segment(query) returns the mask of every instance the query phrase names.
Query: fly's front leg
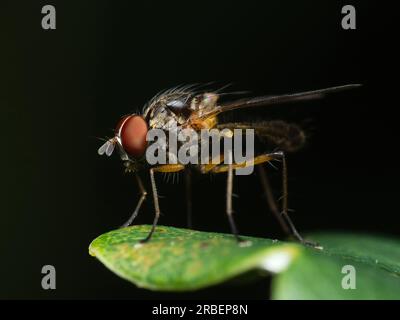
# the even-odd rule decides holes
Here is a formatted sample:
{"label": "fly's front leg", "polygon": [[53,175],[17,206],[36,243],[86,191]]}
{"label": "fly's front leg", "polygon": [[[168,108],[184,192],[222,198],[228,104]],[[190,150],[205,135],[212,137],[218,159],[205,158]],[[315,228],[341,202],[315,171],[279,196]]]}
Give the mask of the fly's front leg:
{"label": "fly's front leg", "polygon": [[151,168],[150,171],[150,176],[152,189],[154,205],[155,212],[155,216],[154,218],[152,227],[149,233],[146,238],[141,240],[142,241],[139,242],[144,243],[150,240],[154,232],[157,225],[160,214],[159,201],[157,192],[157,188],[155,183],[154,172],[153,168]]}
{"label": "fly's front leg", "polygon": [[150,231],[146,238],[141,240],[142,241],[139,242],[144,243],[148,242],[151,238],[154,232],[158,222],[160,215],[159,199],[158,196],[157,189],[155,181],[154,173],[157,172],[176,172],[180,171],[184,169],[184,166],[179,164],[174,164],[172,165],[164,165],[150,169],[150,177],[153,196],[153,200],[154,204],[155,214],[151,230]]}
{"label": "fly's front leg", "polygon": [[121,227],[122,228],[126,227],[132,224],[132,223],[137,216],[142,205],[147,196],[147,192],[144,187],[142,182],[138,174],[135,173],[136,180],[141,194],[140,198],[136,207],[133,213],[130,217]]}

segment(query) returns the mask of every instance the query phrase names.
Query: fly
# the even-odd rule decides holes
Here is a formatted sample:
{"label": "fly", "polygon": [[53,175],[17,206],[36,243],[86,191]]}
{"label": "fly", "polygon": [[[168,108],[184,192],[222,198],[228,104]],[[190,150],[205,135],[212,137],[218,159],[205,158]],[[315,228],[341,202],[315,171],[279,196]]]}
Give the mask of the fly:
{"label": "fly", "polygon": [[[114,136],[106,141],[98,150],[98,154],[110,156],[117,149],[126,169],[134,174],[141,194],[137,206],[128,220],[121,227],[129,226],[134,220],[147,196],[147,192],[138,173],[142,171],[149,171],[155,214],[152,227],[146,238],[142,239],[142,243],[150,240],[156,228],[160,214],[160,210],[155,179],[155,173],[172,173],[184,171],[188,197],[187,198],[188,224],[191,225],[191,170],[196,169],[203,174],[227,173],[226,198],[226,210],[231,230],[238,242],[242,242],[233,217],[232,201],[233,185],[233,170],[245,167],[247,163],[223,162],[224,158],[222,153],[219,161],[208,164],[187,165],[180,162],[175,163],[150,165],[146,160],[145,154],[148,147],[147,135],[150,129],[160,129],[169,134],[174,122],[180,129],[188,128],[198,132],[204,129],[228,129],[232,131],[236,129],[253,129],[256,136],[264,140],[275,151],[257,154],[250,162],[257,166],[258,172],[270,210],[278,220],[285,233],[294,237],[303,244],[313,244],[306,241],[297,230],[288,214],[288,190],[286,153],[296,151],[304,145],[305,135],[302,129],[295,124],[275,120],[250,123],[245,122],[223,123],[218,123],[218,116],[223,113],[239,109],[271,106],[279,104],[320,99],[328,94],[359,87],[359,83],[291,94],[240,99],[225,103],[218,102],[222,94],[215,92],[200,91],[193,86],[181,86],[163,92],[157,95],[146,104],[141,114],[130,114],[121,118],[115,129]],[[263,164],[278,160],[282,162],[282,206],[280,210],[272,194],[266,171]]]}

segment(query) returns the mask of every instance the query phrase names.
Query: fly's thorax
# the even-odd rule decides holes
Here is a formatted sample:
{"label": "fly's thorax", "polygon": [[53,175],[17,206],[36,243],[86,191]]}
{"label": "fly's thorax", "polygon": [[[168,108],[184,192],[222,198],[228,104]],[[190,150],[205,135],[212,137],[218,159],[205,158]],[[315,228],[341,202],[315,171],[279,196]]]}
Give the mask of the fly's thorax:
{"label": "fly's thorax", "polygon": [[190,102],[193,98],[193,94],[189,92],[177,91],[168,91],[164,93],[156,96],[146,105],[143,115],[148,122],[151,129],[152,128],[156,128],[168,130],[172,122],[182,125],[187,120],[190,115]]}
{"label": "fly's thorax", "polygon": [[186,118],[183,114],[178,115],[172,112],[168,107],[164,106],[157,106],[159,107],[153,109],[150,113],[149,122],[149,127],[152,129],[161,129],[168,130],[175,125],[179,125],[183,124],[186,120]]}
{"label": "fly's thorax", "polygon": [[[167,130],[171,127],[171,123],[175,122],[179,125],[185,125],[192,119],[197,119],[217,108],[217,103],[219,95],[215,93],[206,93],[196,94],[192,92],[169,91],[152,99],[144,111],[144,117],[148,122],[150,128],[158,128]],[[204,121],[204,125],[197,123],[195,129],[200,128],[211,128],[215,126],[216,122],[216,118]]]}

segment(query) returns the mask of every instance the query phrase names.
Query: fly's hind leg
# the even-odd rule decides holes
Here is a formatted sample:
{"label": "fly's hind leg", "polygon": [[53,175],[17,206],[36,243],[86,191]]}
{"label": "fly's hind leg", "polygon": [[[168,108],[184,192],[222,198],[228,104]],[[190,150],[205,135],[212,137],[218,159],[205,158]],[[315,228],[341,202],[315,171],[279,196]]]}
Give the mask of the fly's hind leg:
{"label": "fly's hind leg", "polygon": [[141,195],[137,205],[133,213],[130,217],[120,228],[123,228],[128,226],[131,225],[134,220],[137,216],[142,205],[145,200],[147,195],[147,191],[146,191],[140,178],[138,174],[135,174],[136,179],[138,186],[140,190]]}
{"label": "fly's hind leg", "polygon": [[[321,248],[320,245],[314,242],[308,241],[303,238],[297,230],[288,213],[288,184],[287,177],[288,179],[287,169],[287,165],[285,153],[281,151],[274,153],[276,157],[282,161],[282,185],[283,191],[282,202],[283,200],[282,206],[282,210],[281,215],[285,220],[289,229],[291,234],[300,242],[306,245],[311,246],[317,248]],[[271,192],[270,204],[270,208],[272,202],[275,203]],[[276,204],[271,206],[277,208]],[[265,169],[263,172],[266,178]],[[266,180],[267,184],[268,184],[268,180]],[[270,190],[268,185],[267,186]],[[262,176],[262,171],[261,174]],[[287,231],[287,226],[286,229]]]}
{"label": "fly's hind leg", "polygon": [[272,213],[278,221],[281,227],[286,235],[289,236],[291,235],[291,232],[287,224],[278,208],[277,204],[274,198],[269,181],[266,171],[263,165],[261,164],[257,166],[258,174],[262,186],[264,190],[266,200],[269,207]]}
{"label": "fly's hind leg", "polygon": [[[288,192],[287,183],[287,167],[285,155],[283,152],[274,152],[260,155],[246,162],[233,164],[229,165],[223,164],[217,166],[211,169],[210,171],[215,173],[219,173],[228,171],[228,181],[229,179],[229,172],[235,169],[244,168],[253,165],[253,166],[274,160],[281,160],[283,163],[282,175],[283,183],[283,208],[280,214],[275,203],[272,199],[271,203],[274,203],[273,207],[275,208],[275,214],[283,227],[290,234],[294,236],[297,240],[306,245],[309,245],[315,247],[319,247],[319,245],[315,243],[304,240],[295,227],[293,223],[288,214],[288,201],[287,196]],[[270,201],[272,198],[272,194],[269,195],[271,196]],[[228,217],[232,215],[228,215]],[[228,184],[229,187],[229,181]]]}
{"label": "fly's hind leg", "polygon": [[303,243],[305,242],[303,238],[299,233],[295,227],[293,223],[288,214],[288,194],[287,169],[287,165],[285,155],[283,152],[279,152],[282,162],[282,183],[283,187],[282,204],[282,214],[288,224],[293,236]]}

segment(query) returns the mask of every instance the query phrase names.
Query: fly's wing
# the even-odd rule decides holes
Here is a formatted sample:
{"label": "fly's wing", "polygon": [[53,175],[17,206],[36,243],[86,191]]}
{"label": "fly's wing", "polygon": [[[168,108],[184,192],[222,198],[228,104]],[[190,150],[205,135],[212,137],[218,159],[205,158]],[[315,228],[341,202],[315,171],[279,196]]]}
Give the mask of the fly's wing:
{"label": "fly's wing", "polygon": [[312,100],[324,98],[323,97],[327,94],[351,89],[356,88],[361,86],[361,84],[349,84],[347,85],[339,86],[316,90],[298,93],[273,96],[265,96],[247,99],[243,99],[224,104],[199,117],[203,120],[217,115],[221,113],[238,109],[274,105],[278,104]]}
{"label": "fly's wing", "polygon": [[303,130],[297,125],[278,120],[273,120],[271,121],[265,121],[250,123],[232,123],[218,124],[216,128],[222,130],[226,128],[231,130],[238,129],[253,129],[256,136],[258,136],[260,140],[275,148],[279,148],[279,150],[290,152],[293,152],[301,148],[305,143],[306,137]]}

